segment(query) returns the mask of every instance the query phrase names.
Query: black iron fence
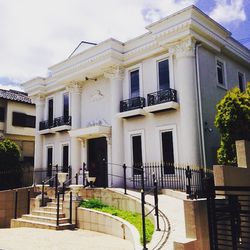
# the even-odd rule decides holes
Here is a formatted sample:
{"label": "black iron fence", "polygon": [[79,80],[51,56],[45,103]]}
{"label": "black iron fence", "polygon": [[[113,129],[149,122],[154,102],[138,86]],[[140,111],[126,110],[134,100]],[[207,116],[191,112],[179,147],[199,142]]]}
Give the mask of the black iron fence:
{"label": "black iron fence", "polygon": [[[196,168],[188,166],[177,166],[173,164],[146,164],[143,166],[134,166],[132,170],[133,170],[132,180],[133,184],[133,188],[142,188],[142,184],[144,183],[145,188],[151,188],[154,186],[154,182],[153,175],[155,175],[159,188],[164,189],[171,189],[186,192],[190,198],[198,198],[205,197],[204,188],[203,182],[204,178],[213,177],[213,174],[211,170],[206,170],[202,168]],[[142,182],[142,171],[143,175],[144,182]]]}
{"label": "black iron fence", "polygon": [[244,249],[250,249],[250,186],[242,186],[238,187],[226,186],[214,186],[212,182],[211,182],[206,185],[207,197],[207,206],[209,227],[210,241],[210,250],[227,249],[237,250]]}

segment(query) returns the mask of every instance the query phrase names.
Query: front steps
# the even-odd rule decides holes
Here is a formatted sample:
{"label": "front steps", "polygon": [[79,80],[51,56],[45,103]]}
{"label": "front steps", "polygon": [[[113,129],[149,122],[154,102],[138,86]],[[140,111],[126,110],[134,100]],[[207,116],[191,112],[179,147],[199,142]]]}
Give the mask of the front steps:
{"label": "front steps", "polygon": [[62,210],[62,203],[60,200],[59,209],[59,224],[57,227],[57,206],[56,202],[51,201],[53,202],[48,202],[46,207],[41,207],[37,210],[33,210],[31,214],[26,214],[24,215],[20,218],[11,220],[11,228],[20,227],[28,227],[35,228],[48,229],[57,230],[74,229],[75,225],[69,223],[69,219],[65,217],[65,215]]}

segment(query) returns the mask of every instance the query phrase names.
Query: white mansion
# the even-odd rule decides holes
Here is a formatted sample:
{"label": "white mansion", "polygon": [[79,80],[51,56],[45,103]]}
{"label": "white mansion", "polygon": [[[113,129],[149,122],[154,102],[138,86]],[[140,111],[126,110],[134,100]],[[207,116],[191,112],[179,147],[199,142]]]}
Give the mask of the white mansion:
{"label": "white mansion", "polygon": [[[118,166],[124,164],[131,166],[136,163],[165,162],[187,164],[211,167],[216,161],[216,150],[219,145],[219,135],[214,126],[215,106],[230,88],[238,86],[243,90],[250,79],[250,51],[231,37],[231,33],[194,6],[189,7],[146,27],[147,33],[124,43],[113,39],[106,40],[49,68],[51,75],[46,78],[38,77],[22,84],[25,90],[33,100],[36,106],[35,169],[47,168],[50,164],[62,166],[71,165],[75,174],[85,161],[91,174],[97,176],[97,187],[106,184],[112,186],[118,182],[119,178],[111,178],[110,175],[122,175],[123,168]],[[132,176],[132,167],[127,173]]]}

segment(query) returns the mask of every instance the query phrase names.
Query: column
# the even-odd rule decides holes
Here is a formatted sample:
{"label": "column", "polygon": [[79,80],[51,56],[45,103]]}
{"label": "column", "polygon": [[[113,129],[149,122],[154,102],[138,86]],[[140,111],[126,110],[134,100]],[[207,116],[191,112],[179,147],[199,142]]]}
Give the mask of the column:
{"label": "column", "polygon": [[106,136],[107,144],[107,161],[108,165],[107,163],[108,179],[108,186],[111,187],[112,187],[114,182],[113,175],[113,165],[109,163],[113,162],[112,161],[112,141],[111,136]]}
{"label": "column", "polygon": [[[110,88],[111,90],[110,99],[111,110],[110,108],[111,117],[112,133],[111,137],[112,145],[110,145],[111,151],[111,159],[112,169],[113,175],[123,176],[123,170],[122,166],[124,162],[123,139],[123,123],[122,119],[117,117],[117,115],[120,111],[120,102],[123,98],[123,88],[122,84],[124,75],[124,70],[120,67],[111,67],[105,74],[106,77],[110,79]],[[122,182],[122,178],[113,178],[113,186],[120,185]]]}
{"label": "column", "polygon": [[181,152],[179,152],[180,158],[180,163],[197,165],[201,165],[201,156],[199,136],[198,115],[197,89],[196,82],[195,59],[195,42],[191,39],[187,39],[181,43],[171,48],[170,51],[174,52],[176,57],[176,73],[175,75],[178,86],[178,92],[180,107],[180,119],[181,137],[179,137],[179,140]]}
{"label": "column", "polygon": [[46,163],[42,160],[46,158],[43,154],[43,135],[40,135],[39,132],[39,123],[44,120],[44,114],[45,98],[42,96],[37,96],[34,98],[34,102],[36,106],[36,125],[35,140],[35,144],[34,163],[34,167],[35,169],[39,169],[45,167],[46,167]]}
{"label": "column", "polygon": [[[70,104],[71,126],[72,130],[77,129],[79,129],[81,126],[81,87],[80,83],[76,82],[75,82],[70,85],[69,85],[68,89],[70,93]],[[81,158],[81,141],[80,139],[75,137],[71,137],[71,142],[70,153],[71,157],[70,160],[72,168],[72,175],[75,175],[76,172],[78,172],[82,165]]]}

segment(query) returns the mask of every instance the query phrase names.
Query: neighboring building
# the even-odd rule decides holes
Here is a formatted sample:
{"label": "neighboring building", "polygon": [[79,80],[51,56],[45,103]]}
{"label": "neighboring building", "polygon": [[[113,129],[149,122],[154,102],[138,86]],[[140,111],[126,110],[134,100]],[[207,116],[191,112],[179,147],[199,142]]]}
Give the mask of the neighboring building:
{"label": "neighboring building", "polygon": [[35,130],[35,105],[31,103],[31,100],[26,93],[14,90],[8,90],[0,89],[0,141],[7,138],[13,141],[20,147],[21,153],[21,159],[24,165],[33,166],[34,162]]}
{"label": "neighboring building", "polygon": [[[85,161],[91,175],[98,175],[97,185],[101,186],[107,183],[111,186],[119,182],[120,178],[111,178],[110,175],[122,175],[122,169],[119,165],[125,163],[129,166],[142,162],[170,162],[211,167],[216,161],[216,150],[219,145],[219,135],[214,126],[215,106],[230,88],[237,86],[244,90],[246,81],[250,81],[250,51],[231,37],[231,33],[195,7],[191,6],[146,27],[147,33],[123,43],[113,39],[109,39],[93,47],[49,68],[51,75],[46,78],[36,78],[24,83],[24,87],[36,104],[36,137],[35,168],[46,168],[51,164],[58,164],[64,166],[71,165],[75,173]],[[133,175],[132,168],[128,170],[128,175]]]}

